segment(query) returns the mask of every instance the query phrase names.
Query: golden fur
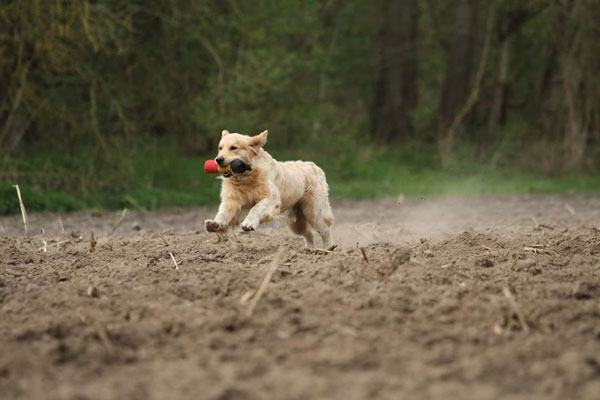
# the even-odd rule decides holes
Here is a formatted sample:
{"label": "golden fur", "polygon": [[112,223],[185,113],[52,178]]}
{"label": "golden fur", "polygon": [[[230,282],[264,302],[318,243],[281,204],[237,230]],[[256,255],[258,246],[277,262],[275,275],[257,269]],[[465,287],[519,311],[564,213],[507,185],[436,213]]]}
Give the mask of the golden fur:
{"label": "golden fur", "polygon": [[233,159],[240,159],[251,166],[252,170],[223,179],[221,194],[221,204],[214,220],[205,220],[205,229],[209,232],[226,232],[239,224],[242,212],[249,211],[246,217],[241,224],[242,230],[253,231],[262,223],[282,217],[286,218],[290,228],[294,233],[304,236],[306,247],[314,247],[312,228],[316,230],[323,240],[323,248],[330,248],[333,244],[332,234],[333,216],[328,198],[328,187],[324,171],[312,162],[295,161],[279,162],[272,158],[263,148],[267,141],[268,131],[252,137],[229,132],[224,129],[219,146],[218,157],[224,157],[224,165],[228,165]]}

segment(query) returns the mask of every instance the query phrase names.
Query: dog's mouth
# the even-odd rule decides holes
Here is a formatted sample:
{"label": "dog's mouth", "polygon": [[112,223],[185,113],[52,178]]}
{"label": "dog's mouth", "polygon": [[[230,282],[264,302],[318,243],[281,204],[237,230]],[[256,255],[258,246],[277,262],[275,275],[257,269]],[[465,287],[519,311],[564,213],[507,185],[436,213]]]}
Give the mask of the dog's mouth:
{"label": "dog's mouth", "polygon": [[223,177],[228,178],[234,175],[235,174],[242,174],[248,171],[251,171],[252,169],[250,165],[239,159],[235,159],[230,162],[229,166],[231,170],[223,174]]}

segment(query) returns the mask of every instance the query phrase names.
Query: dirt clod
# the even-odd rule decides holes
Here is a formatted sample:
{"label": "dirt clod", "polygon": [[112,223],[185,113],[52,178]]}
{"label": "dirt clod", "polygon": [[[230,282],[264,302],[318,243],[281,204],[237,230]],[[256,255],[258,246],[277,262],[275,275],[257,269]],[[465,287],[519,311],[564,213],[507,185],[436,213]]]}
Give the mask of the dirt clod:
{"label": "dirt clod", "polygon": [[474,263],[475,263],[475,266],[482,268],[489,268],[494,267],[494,263],[491,259],[484,257],[480,257],[482,258],[477,258]]}
{"label": "dirt clod", "polygon": [[586,282],[578,282],[574,288],[573,293],[573,297],[578,300],[586,300],[598,297],[600,294],[600,286],[598,283]]}
{"label": "dirt clod", "polygon": [[99,297],[99,290],[94,286],[88,286],[87,290],[86,292],[87,296],[96,298]]}

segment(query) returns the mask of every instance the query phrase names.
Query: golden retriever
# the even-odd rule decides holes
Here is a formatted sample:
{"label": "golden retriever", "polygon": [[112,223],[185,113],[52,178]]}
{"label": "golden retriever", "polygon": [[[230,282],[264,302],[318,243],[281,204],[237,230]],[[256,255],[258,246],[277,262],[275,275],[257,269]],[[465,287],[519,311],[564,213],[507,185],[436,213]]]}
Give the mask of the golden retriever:
{"label": "golden retriever", "polygon": [[214,159],[220,167],[227,167],[235,158],[247,164],[251,169],[242,173],[228,173],[223,175],[221,194],[221,203],[217,214],[214,219],[205,220],[205,228],[207,232],[225,233],[238,225],[242,212],[249,211],[241,226],[244,231],[253,231],[262,223],[282,217],[286,219],[291,230],[295,233],[303,236],[307,247],[314,247],[312,228],[316,230],[322,239],[324,249],[332,248],[333,244],[332,232],[333,216],[328,197],[328,186],[324,171],[312,162],[294,161],[278,162],[262,148],[267,143],[268,130],[254,136],[250,136],[233,133],[223,130],[218,149],[218,156]]}

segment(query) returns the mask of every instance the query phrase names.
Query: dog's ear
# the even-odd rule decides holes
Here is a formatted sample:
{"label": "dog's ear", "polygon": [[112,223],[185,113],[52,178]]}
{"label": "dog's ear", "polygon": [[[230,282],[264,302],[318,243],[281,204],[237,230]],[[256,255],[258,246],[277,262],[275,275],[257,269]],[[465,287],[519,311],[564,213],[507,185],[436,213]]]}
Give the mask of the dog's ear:
{"label": "dog's ear", "polygon": [[227,130],[223,130],[222,133],[222,138],[227,135],[231,133]]}
{"label": "dog's ear", "polygon": [[262,147],[267,143],[268,131],[269,130],[264,131],[258,135],[251,137],[250,143],[251,147],[257,151],[258,149]]}

